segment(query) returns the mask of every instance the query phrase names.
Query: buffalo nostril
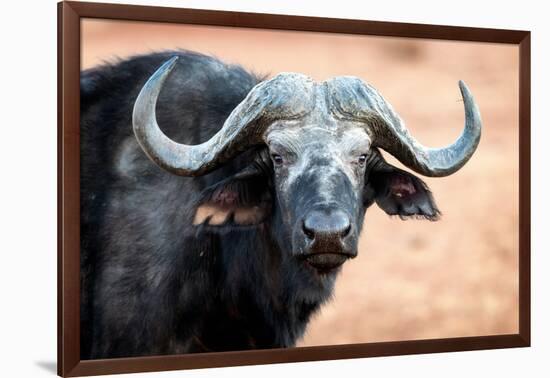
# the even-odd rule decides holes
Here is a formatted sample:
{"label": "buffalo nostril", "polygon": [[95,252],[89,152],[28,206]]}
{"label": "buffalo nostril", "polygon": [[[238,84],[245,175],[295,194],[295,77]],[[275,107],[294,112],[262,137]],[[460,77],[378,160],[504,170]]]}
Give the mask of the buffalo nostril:
{"label": "buffalo nostril", "polygon": [[308,228],[307,227],[305,222],[303,222],[302,227],[303,232],[309,240],[314,240],[315,236],[315,235],[314,231]]}
{"label": "buffalo nostril", "polygon": [[351,224],[347,224],[349,225],[342,231],[341,237],[343,238],[349,235],[351,230]]}
{"label": "buffalo nostril", "polygon": [[345,212],[338,210],[314,210],[307,216],[302,224],[302,228],[303,232],[309,240],[314,240],[318,238],[323,239],[330,239],[337,237],[342,239],[350,234],[352,228],[350,219]]}

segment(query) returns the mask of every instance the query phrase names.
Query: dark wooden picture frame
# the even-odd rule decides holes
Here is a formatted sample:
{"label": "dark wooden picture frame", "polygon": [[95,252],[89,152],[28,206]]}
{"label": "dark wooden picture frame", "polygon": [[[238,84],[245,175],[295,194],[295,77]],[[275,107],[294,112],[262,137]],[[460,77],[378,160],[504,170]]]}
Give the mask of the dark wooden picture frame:
{"label": "dark wooden picture frame", "polygon": [[[58,375],[63,376],[78,376],[258,364],[443,352],[530,346],[530,31],[520,31],[353,20],[172,8],[91,3],[63,2],[58,4]],[[204,25],[352,34],[511,44],[519,46],[519,277],[519,332],[515,334],[438,339],[261,350],[98,360],[80,360],[80,266],[80,138],[79,134],[80,23],[81,18],[90,18],[177,23]]]}

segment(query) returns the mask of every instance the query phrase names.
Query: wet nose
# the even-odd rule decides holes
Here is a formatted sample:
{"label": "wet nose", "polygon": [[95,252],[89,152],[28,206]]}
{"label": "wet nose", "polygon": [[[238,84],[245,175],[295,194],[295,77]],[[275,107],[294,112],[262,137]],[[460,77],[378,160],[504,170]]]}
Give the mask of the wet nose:
{"label": "wet nose", "polygon": [[350,234],[351,228],[351,224],[349,216],[343,211],[335,209],[333,210],[315,210],[310,212],[305,218],[303,224],[303,232],[307,238],[312,241],[321,241],[326,240],[343,239]]}

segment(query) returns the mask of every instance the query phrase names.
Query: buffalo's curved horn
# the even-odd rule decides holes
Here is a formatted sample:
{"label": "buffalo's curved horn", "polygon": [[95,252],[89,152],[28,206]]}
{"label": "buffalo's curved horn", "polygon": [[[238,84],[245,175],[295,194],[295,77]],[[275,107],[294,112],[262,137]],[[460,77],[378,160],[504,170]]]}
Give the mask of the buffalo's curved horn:
{"label": "buffalo's curved horn", "polygon": [[155,108],[159,94],[166,79],[175,66],[178,57],[175,56],[163,64],[149,79],[141,90],[134,105],[133,114],[133,127],[136,138],[147,155],[161,167],[175,174],[185,176],[199,176],[211,171],[232,157],[253,145],[262,143],[262,136],[269,123],[276,119],[292,119],[302,116],[308,109],[308,97],[312,81],[303,75],[290,73],[278,75],[272,79],[257,84],[227,118],[222,127],[212,138],[198,145],[187,145],[174,142],[163,133],[157,124]]}
{"label": "buffalo's curved horn", "polygon": [[463,81],[458,81],[464,103],[465,117],[465,126],[461,135],[455,142],[448,146],[441,148],[429,148],[422,145],[411,136],[404,123],[390,105],[373,87],[355,78],[344,78],[341,82],[329,84],[334,90],[335,104],[339,113],[355,119],[359,118],[364,121],[374,147],[379,147],[390,153],[406,166],[425,176],[440,177],[449,175],[457,171],[468,161],[475,151],[480,140],[482,124],[479,110],[470,91]]}

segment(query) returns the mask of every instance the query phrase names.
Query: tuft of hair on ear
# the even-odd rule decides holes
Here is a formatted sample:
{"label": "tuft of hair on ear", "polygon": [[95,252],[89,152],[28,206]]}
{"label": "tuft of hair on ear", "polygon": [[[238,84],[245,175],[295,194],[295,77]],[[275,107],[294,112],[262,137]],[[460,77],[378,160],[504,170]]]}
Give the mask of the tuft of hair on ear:
{"label": "tuft of hair on ear", "polygon": [[439,213],[432,215],[417,214],[415,215],[396,215],[402,220],[427,220],[435,222],[436,221],[440,220],[441,215],[442,214]]}
{"label": "tuft of hair on ear", "polygon": [[426,219],[432,221],[436,221],[440,219],[441,213],[436,205],[432,194],[427,185],[420,179],[414,175],[385,163],[378,169],[373,171],[370,176],[370,187],[366,193],[370,198],[374,198],[378,206],[390,216],[398,216],[401,220],[414,219]]}
{"label": "tuft of hair on ear", "polygon": [[198,200],[193,222],[194,226],[202,226],[212,228],[252,227],[263,223],[270,213],[271,207],[271,196],[268,185],[265,180],[261,175],[254,175],[247,172],[242,172],[222,181],[204,190],[199,201]]}
{"label": "tuft of hair on ear", "polygon": [[428,220],[434,222],[440,220],[442,214],[438,209],[434,214],[430,215],[428,214],[424,214],[404,215],[400,214],[390,215],[390,217],[398,217],[402,220]]}
{"label": "tuft of hair on ear", "polygon": [[434,222],[440,220],[442,213],[437,206],[431,191],[425,182],[419,179],[418,179],[416,183],[418,185],[420,185],[431,206],[432,213],[412,214],[413,215],[395,214],[402,220],[428,220]]}

